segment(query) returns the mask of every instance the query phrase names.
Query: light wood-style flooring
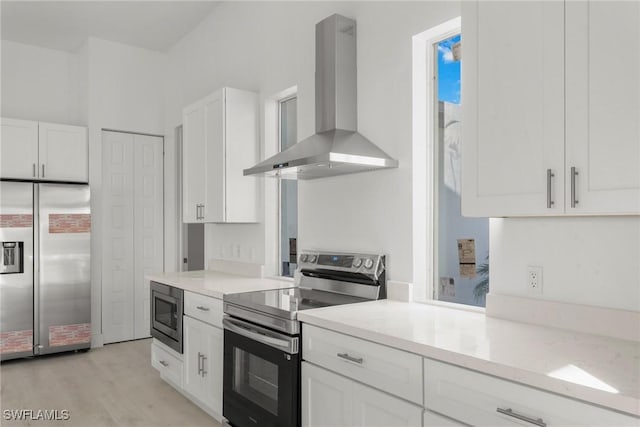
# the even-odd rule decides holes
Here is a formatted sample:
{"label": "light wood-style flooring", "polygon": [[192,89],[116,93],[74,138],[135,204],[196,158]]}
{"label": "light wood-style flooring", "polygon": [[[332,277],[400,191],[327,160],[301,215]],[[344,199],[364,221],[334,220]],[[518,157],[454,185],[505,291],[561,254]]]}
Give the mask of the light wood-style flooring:
{"label": "light wood-style flooring", "polygon": [[[20,426],[76,426],[80,427],[125,426],[197,426],[220,427],[218,423],[161,379],[158,372],[151,366],[150,353],[151,339],[106,345],[85,353],[70,353],[30,359],[7,361],[0,364],[0,423],[1,427]],[[51,410],[69,410],[69,420],[48,422],[40,420],[15,422],[6,420],[6,410],[14,409]]]}

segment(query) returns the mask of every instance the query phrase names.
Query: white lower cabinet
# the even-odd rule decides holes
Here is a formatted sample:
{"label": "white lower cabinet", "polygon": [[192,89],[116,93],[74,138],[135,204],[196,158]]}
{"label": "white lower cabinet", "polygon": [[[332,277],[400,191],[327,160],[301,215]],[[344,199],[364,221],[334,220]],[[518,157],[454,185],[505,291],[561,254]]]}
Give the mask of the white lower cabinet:
{"label": "white lower cabinet", "polygon": [[431,411],[425,410],[423,416],[423,427],[462,427],[466,425],[449,418],[442,416]]}
{"label": "white lower cabinet", "polygon": [[306,427],[324,427],[357,426],[367,427],[422,426],[422,408],[408,402],[306,362],[302,362],[302,425]]}
{"label": "white lower cabinet", "polygon": [[151,348],[152,362],[152,366],[159,371],[162,379],[171,383],[176,387],[181,388],[183,381],[183,363],[180,355],[173,350],[154,338]]}
{"label": "white lower cabinet", "polygon": [[221,420],[222,408],[223,366],[223,331],[219,328],[184,315],[183,321],[184,355],[184,391],[194,398],[196,403],[217,419]]}
{"label": "white lower cabinet", "polygon": [[425,377],[425,404],[426,408],[473,426],[608,426],[640,426],[639,418],[609,410],[572,399],[466,369],[429,359],[425,359],[424,373]]}

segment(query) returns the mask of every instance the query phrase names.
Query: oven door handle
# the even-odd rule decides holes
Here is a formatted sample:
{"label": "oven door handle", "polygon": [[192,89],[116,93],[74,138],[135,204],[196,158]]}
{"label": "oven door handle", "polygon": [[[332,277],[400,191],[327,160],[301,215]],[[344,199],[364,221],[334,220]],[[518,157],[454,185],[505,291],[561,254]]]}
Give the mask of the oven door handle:
{"label": "oven door handle", "polygon": [[287,353],[294,354],[298,354],[298,337],[292,337],[286,336],[235,318],[225,317],[223,320],[223,325],[225,329],[242,336],[246,337],[263,344],[286,351]]}

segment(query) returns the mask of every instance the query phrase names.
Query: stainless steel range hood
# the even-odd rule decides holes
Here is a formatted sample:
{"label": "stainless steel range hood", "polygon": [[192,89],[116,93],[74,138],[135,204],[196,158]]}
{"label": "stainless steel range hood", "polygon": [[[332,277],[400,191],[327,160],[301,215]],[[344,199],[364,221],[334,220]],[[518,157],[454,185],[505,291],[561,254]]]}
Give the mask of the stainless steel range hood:
{"label": "stainless steel range hood", "polygon": [[244,175],[258,175],[279,177],[285,179],[311,179],[379,169],[397,167],[398,163],[365,137],[357,132],[357,102],[356,43],[356,22],[337,13],[316,24],[316,70],[315,74],[316,120],[316,133],[285,150],[244,171]]}

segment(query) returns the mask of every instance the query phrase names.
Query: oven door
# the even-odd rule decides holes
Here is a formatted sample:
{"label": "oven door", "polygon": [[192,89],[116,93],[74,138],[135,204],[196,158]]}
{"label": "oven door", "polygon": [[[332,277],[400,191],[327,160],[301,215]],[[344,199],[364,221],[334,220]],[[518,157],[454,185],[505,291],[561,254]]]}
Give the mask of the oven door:
{"label": "oven door", "polygon": [[151,284],[151,335],[182,354],[182,334],[183,328],[182,324],[183,306],[182,290],[153,282]]}
{"label": "oven door", "polygon": [[233,427],[289,427],[298,426],[300,422],[299,410],[300,406],[300,357],[298,349],[299,337],[286,335],[228,316],[224,320],[224,358],[223,415]]}

